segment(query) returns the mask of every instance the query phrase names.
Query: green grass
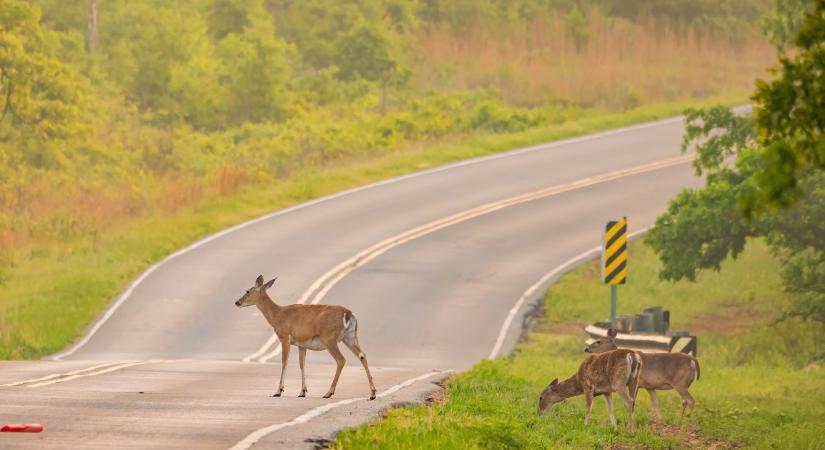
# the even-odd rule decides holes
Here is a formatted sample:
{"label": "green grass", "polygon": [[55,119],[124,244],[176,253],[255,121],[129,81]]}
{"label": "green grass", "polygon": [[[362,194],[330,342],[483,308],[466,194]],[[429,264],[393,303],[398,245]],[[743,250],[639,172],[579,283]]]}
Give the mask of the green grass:
{"label": "green grass", "polygon": [[307,169],[266,187],[248,188],[233,196],[217,200],[196,208],[181,210],[172,215],[161,215],[145,218],[96,237],[93,243],[75,250],[33,255],[13,266],[0,269],[0,359],[36,358],[58,351],[80,336],[84,329],[137,274],[177,249],[218,230],[303,201],[368,183],[460,160],[680,114],[685,108],[722,104],[732,105],[744,102],[744,96],[728,96],[651,105],[620,113],[595,110],[584,112],[579,118],[510,134],[482,134],[452,137],[442,142],[420,143],[376,158],[353,161],[333,167]]}
{"label": "green grass", "polygon": [[[540,418],[536,412],[539,393],[551,379],[571,376],[584,356],[581,325],[609,314],[609,291],[599,280],[598,262],[592,262],[576,269],[551,287],[547,295],[545,316],[514,355],[484,362],[448,381],[446,399],[429,407],[422,406],[392,410],[386,418],[339,434],[336,448],[634,448],[706,448],[710,446],[758,448],[825,448],[825,370],[810,362],[820,353],[825,331],[814,324],[794,321],[771,325],[788,300],[781,290],[777,263],[762,242],[756,240],[737,261],[726,261],[720,273],[703,273],[696,283],[668,283],[657,279],[658,261],[652,251],[639,242],[630,246],[629,284],[619,288],[619,313],[634,313],[647,306],[661,305],[671,310],[675,328],[698,330],[702,378],[690,388],[697,400],[697,414],[680,419],[680,398],[673,391],[660,393],[659,401],[666,427],[649,427],[650,407],[646,392],[640,395],[637,410],[637,432],[610,428],[603,399],[596,399],[590,427],[583,426],[583,397],[568,399]],[[616,410],[620,423],[626,417],[619,401]]]}

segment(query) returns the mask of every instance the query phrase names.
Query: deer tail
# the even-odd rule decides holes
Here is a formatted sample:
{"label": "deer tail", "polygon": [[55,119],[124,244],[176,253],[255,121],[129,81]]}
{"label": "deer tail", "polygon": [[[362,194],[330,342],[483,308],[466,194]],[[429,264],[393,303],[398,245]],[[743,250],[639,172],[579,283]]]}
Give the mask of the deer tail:
{"label": "deer tail", "polygon": [[694,358],[692,358],[691,363],[691,367],[693,371],[694,376],[693,377],[693,382],[694,382],[700,378],[700,368],[699,364],[698,359]]}
{"label": "deer tail", "polygon": [[357,320],[354,314],[350,310],[346,310],[343,320],[344,327],[347,332],[352,334],[353,336],[357,336]]}
{"label": "deer tail", "polygon": [[631,397],[635,400],[639,387],[642,368],[642,362],[641,357],[637,352],[627,353],[628,373],[628,381],[627,386]]}

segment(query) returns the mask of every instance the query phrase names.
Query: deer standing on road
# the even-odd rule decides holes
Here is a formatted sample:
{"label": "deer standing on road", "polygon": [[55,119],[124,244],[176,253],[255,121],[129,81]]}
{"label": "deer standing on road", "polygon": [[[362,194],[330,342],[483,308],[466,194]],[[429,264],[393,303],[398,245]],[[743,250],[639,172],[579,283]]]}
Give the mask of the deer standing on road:
{"label": "deer standing on road", "polygon": [[[643,370],[641,376],[640,387],[646,389],[650,397],[656,422],[661,422],[657,398],[655,390],[675,389],[682,398],[682,417],[688,407],[692,412],[695,408],[695,401],[688,389],[693,382],[699,379],[700,371],[698,360],[692,356],[682,353],[640,353],[643,364]],[[618,348],[614,341],[618,331],[611,328],[606,338],[597,340],[585,348],[585,352],[598,354],[604,352],[614,351]]]}
{"label": "deer standing on road", "polygon": [[253,287],[249,288],[235,303],[236,307],[257,306],[280,340],[282,349],[282,366],[279,387],[273,397],[280,397],[284,390],[284,380],[291,344],[299,348],[299,365],[301,370],[302,388],[299,397],[305,397],[307,392],[304,369],[307,349],[316,351],[327,350],[338,364],[329,391],[322,397],[327,398],[333,397],[340,374],[346,361],[338,346],[338,342],[343,342],[360,360],[366,372],[371,391],[370,400],[375,399],[376,391],[368,365],[366,356],[360,347],[357,335],[357,320],[351,311],[339,305],[311,305],[295,304],[284,306],[277,305],[268,295],[266,290],[272,286],[277,277],[265,283],[263,276],[259,275]]}
{"label": "deer standing on road", "polygon": [[585,417],[584,422],[588,424],[593,398],[597,395],[604,395],[606,399],[610,421],[614,428],[617,426],[613,411],[612,392],[616,392],[624,402],[628,415],[628,428],[632,429],[634,424],[633,414],[640,375],[643,369],[643,363],[639,355],[631,350],[620,349],[604,353],[592,355],[582,362],[576,374],[561,382],[555,378],[541,394],[538,409],[539,414],[544,414],[551,406],[568,398],[584,394],[586,403]]}

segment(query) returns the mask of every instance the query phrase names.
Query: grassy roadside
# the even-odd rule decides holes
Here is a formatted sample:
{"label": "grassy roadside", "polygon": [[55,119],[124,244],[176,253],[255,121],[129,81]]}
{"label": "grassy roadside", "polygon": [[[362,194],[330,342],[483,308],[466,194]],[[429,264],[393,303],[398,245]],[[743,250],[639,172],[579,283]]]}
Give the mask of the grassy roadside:
{"label": "grassy roadside", "polygon": [[187,244],[218,230],[297,203],[371,182],[455,161],[632,124],[678,115],[686,108],[720,103],[731,105],[744,102],[745,96],[729,96],[649,105],[624,112],[588,111],[574,119],[508,134],[482,134],[453,137],[446,141],[422,143],[374,158],[300,172],[264,188],[248,188],[231,197],[222,198],[196,208],[178,210],[174,214],[153,216],[123,226],[97,237],[93,245],[62,254],[35,255],[11,267],[0,268],[0,359],[36,358],[57,351],[76,339],[122,288],[148,266]]}
{"label": "grassy roadside", "polygon": [[[583,357],[581,325],[609,313],[608,292],[599,281],[598,262],[591,262],[563,277],[547,294],[545,315],[514,355],[480,363],[449,381],[446,400],[429,407],[414,407],[390,411],[385,419],[340,433],[335,448],[801,448],[825,448],[821,425],[825,419],[825,370],[812,361],[820,354],[825,331],[812,324],[794,321],[771,326],[787,299],[781,290],[777,263],[762,242],[754,242],[738,260],[725,262],[721,273],[703,273],[696,283],[667,283],[657,279],[658,261],[652,251],[639,242],[630,245],[630,283],[620,289],[619,313],[630,313],[655,304],[671,309],[674,329],[688,329],[700,336],[701,379],[690,389],[697,399],[697,415],[680,419],[680,398],[671,391],[658,396],[666,425],[651,428],[647,393],[640,394],[637,421],[640,426],[635,433],[610,428],[603,400],[596,400],[590,428],[583,425],[583,398],[569,399],[540,418],[536,413],[538,394],[553,377],[563,378],[573,373]],[[625,417],[623,407],[617,407],[620,423]]]}

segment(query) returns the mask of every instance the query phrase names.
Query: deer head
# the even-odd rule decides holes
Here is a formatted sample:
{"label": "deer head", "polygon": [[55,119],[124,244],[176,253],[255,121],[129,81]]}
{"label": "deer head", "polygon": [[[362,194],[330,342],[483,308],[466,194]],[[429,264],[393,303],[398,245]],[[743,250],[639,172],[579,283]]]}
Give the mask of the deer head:
{"label": "deer head", "polygon": [[561,382],[555,379],[544,389],[539,398],[538,412],[541,416],[552,406],[568,398],[583,394],[580,388],[576,386],[575,375]]}
{"label": "deer head", "polygon": [[266,298],[266,289],[270,288],[274,283],[277,277],[274,278],[265,283],[262,275],[259,275],[256,280],[254,285],[245,292],[234,304],[238,307],[244,307],[256,305],[263,299]]}
{"label": "deer head", "polygon": [[584,352],[589,353],[601,353],[614,350],[618,348],[615,342],[615,338],[617,335],[617,330],[613,328],[609,328],[608,332],[606,337],[602,339],[598,339],[591,344],[585,347]]}

